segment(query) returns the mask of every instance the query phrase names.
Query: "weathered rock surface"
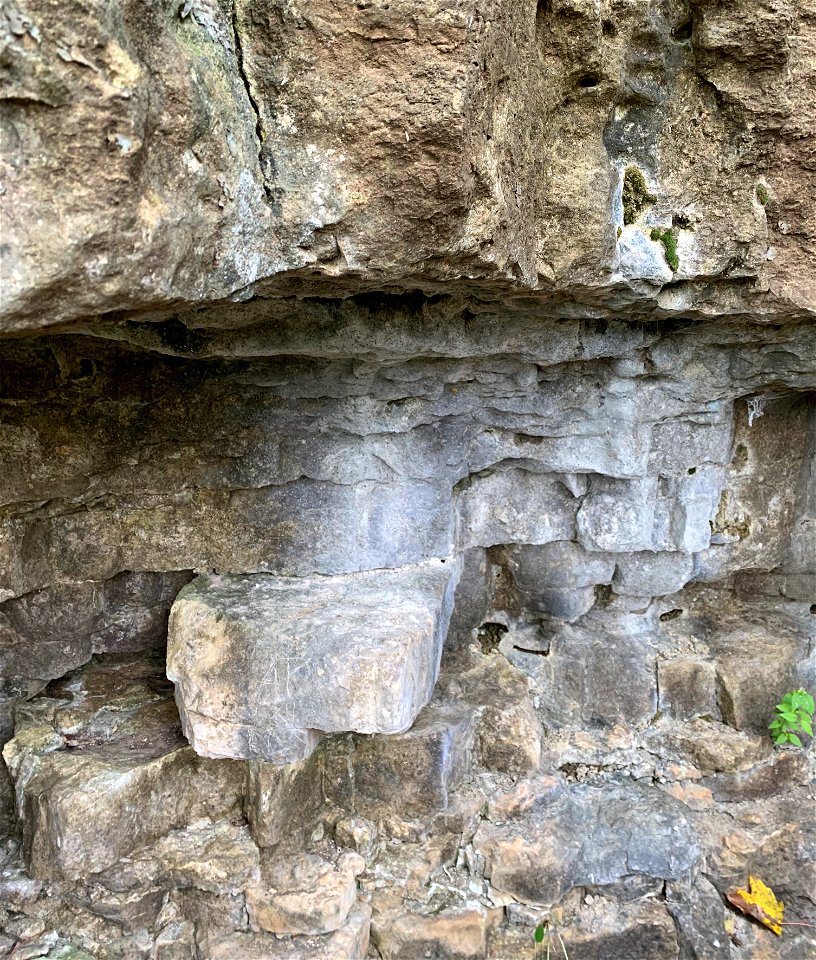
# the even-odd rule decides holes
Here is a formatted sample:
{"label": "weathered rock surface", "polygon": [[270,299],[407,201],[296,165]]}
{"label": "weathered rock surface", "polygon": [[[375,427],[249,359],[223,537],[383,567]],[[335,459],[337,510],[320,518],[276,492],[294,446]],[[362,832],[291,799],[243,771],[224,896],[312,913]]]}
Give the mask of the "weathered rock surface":
{"label": "weathered rock surface", "polygon": [[235,960],[238,956],[245,960],[319,960],[323,958],[335,958],[341,960],[364,960],[368,950],[371,910],[367,905],[359,903],[350,908],[346,924],[331,934],[324,936],[303,936],[280,938],[266,934],[246,933],[235,933],[210,937],[204,943],[205,954],[212,960]]}
{"label": "weathered rock surface", "polygon": [[[680,956],[677,931],[671,916],[661,904],[648,900],[633,904],[606,901],[601,897],[590,895],[590,902],[577,910],[563,926],[556,924],[551,935],[551,954],[556,955],[556,950],[566,949],[570,956],[599,960],[676,960]],[[502,960],[507,957],[536,960],[536,947],[530,945],[529,925],[517,924],[498,931],[491,939],[489,949],[486,955],[491,960]]]}
{"label": "weathered rock surface", "polygon": [[[662,720],[640,733],[622,723],[605,733],[545,731],[516,744],[513,725],[497,728],[493,747],[502,757],[529,756],[534,742],[543,768],[560,771],[518,780],[518,768],[504,764],[491,771],[494,753],[481,751],[484,718],[501,706],[510,717],[531,693],[522,675],[498,653],[480,654],[475,643],[471,661],[448,662],[431,705],[425,711],[438,738],[448,723],[462,738],[455,777],[448,777],[442,803],[412,806],[408,791],[413,779],[425,784],[417,761],[396,766],[400,746],[412,733],[423,742],[423,722],[407,734],[329,737],[308,759],[285,767],[259,762],[249,764],[247,807],[254,834],[268,843],[261,855],[241,820],[201,818],[166,832],[95,875],[60,879],[62,895],[97,926],[68,924],[81,946],[105,956],[141,956],[139,943],[152,943],[157,956],[276,957],[363,957],[369,932],[383,957],[525,957],[537,919],[545,912],[557,923],[567,948],[600,957],[684,957],[722,933],[723,901],[701,908],[694,898],[702,861],[720,889],[736,884],[747,870],[762,871],[799,914],[807,915],[813,868],[811,826],[785,818],[800,807],[812,776],[812,758],[770,753],[759,738],[732,730],[711,721]],[[65,682],[74,694],[70,711],[55,683],[19,715],[47,720],[51,730],[86,735],[112,727],[121,732],[142,708],[149,658],[142,669],[92,665]],[[13,866],[5,888],[11,928],[19,937],[33,911],[54,903],[54,894]],[[373,792],[371,773],[391,763],[391,786]],[[443,752],[429,754],[427,771],[448,770]],[[379,826],[353,812],[362,808],[376,813]],[[666,906],[657,898],[666,883],[673,891]],[[360,781],[332,779],[341,768]],[[154,683],[154,690],[169,703],[167,687]],[[778,804],[781,781],[790,799]],[[682,934],[665,910],[682,920]],[[340,853],[334,843],[358,850]],[[117,747],[111,732],[106,749]]]}
{"label": "weathered rock surface", "polygon": [[343,926],[357,897],[356,877],[365,867],[365,862],[359,854],[345,852],[335,865],[319,857],[309,855],[290,859],[273,859],[265,871],[261,882],[247,891],[247,907],[252,928],[278,934],[299,934],[314,935],[334,932]]}
{"label": "weathered rock surface", "polygon": [[14,781],[17,809],[28,864],[34,877],[79,880],[100,872],[169,831],[201,816],[225,816],[239,807],[241,785],[234,762],[201,760],[184,741],[170,692],[155,661],[122,657],[91,665],[48,687],[48,696],[19,711],[15,736],[4,748],[4,758]]}
{"label": "weathered rock surface", "polygon": [[166,673],[174,683],[184,731],[197,753],[204,756],[268,760],[283,764],[307,757],[326,732],[398,733],[406,730],[433,693],[458,575],[457,563],[443,561],[412,568],[332,578],[290,579],[267,577],[202,577],[179,593],[170,616]]}
{"label": "weathered rock surface", "polygon": [[792,687],[816,688],[816,12],[812,0],[427,0],[160,0],[1,0],[0,15],[0,739],[0,959],[195,960],[349,957],[418,958],[536,958],[532,931],[545,916],[575,960],[801,960],[816,953],[811,927],[789,926],[780,938],[727,908],[723,895],[753,872],[772,885],[795,923],[816,917],[815,748],[774,749],[765,729],[775,702]]}
{"label": "weathered rock surface", "polygon": [[[4,330],[42,329],[86,317],[258,294],[448,285],[494,295],[533,294],[547,307],[568,293],[597,310],[614,303],[677,314],[746,311],[785,316],[813,308],[812,241],[812,14],[807,4],[767,9],[752,2],[726,5],[637,2],[621,6],[471,0],[453,10],[440,3],[420,8],[408,1],[340,12],[324,0],[223,6],[210,2],[157,8],[148,19],[134,16],[133,0],[120,0],[112,10],[91,4],[66,16],[42,0],[15,0],[4,16],[4,236]],[[625,190],[625,169],[643,169],[645,187],[637,204]],[[676,230],[677,263],[650,234],[656,226]]]}
{"label": "weathered rock surface", "polygon": [[486,860],[486,873],[493,887],[520,902],[548,907],[557,903],[574,887],[602,888],[644,877],[673,881],[690,876],[701,856],[698,841],[680,806],[652,791],[601,789],[590,787],[573,787],[562,792],[547,790],[540,804],[534,806],[520,822],[481,826],[474,839],[474,847]]}

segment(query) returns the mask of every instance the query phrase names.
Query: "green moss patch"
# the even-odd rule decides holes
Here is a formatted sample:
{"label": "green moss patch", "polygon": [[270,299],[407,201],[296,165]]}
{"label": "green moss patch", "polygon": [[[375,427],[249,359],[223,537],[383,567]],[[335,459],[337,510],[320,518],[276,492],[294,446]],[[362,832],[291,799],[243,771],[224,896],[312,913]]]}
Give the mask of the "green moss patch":
{"label": "green moss patch", "polygon": [[666,261],[674,273],[679,269],[679,258],[677,252],[677,235],[674,229],[667,229],[653,228],[650,234],[651,240],[663,243]]}
{"label": "green moss patch", "polygon": [[622,196],[624,224],[629,225],[635,223],[637,218],[644,208],[650,204],[655,203],[657,198],[649,192],[645,178],[641,170],[635,166],[628,166],[624,172]]}

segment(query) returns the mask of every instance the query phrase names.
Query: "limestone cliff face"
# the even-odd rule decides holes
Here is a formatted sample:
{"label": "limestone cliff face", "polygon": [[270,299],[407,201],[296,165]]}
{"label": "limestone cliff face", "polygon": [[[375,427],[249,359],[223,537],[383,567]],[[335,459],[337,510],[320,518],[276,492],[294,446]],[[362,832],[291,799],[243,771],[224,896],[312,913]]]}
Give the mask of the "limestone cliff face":
{"label": "limestone cliff face", "polygon": [[[3,328],[10,331],[51,327],[100,316],[270,295],[323,295],[371,289],[449,291],[506,299],[524,297],[558,313],[584,305],[597,314],[802,316],[816,305],[812,265],[814,220],[814,8],[807,0],[705,2],[544,0],[432,3],[391,0],[352,4],[303,0],[75,3],[5,0],[3,7]],[[642,170],[653,200],[634,223],[625,225],[621,199],[624,171],[631,164]],[[650,229],[676,228],[679,265],[671,271]]]}
{"label": "limestone cliff face", "polygon": [[786,900],[790,920],[815,922],[814,746],[774,751],[766,729],[775,704],[788,689],[816,689],[816,11],[811,0],[490,0],[236,0],[0,3],[0,335],[0,740],[3,744],[0,955],[115,958],[534,957],[533,928],[548,915],[576,960],[802,959],[816,948],[808,927],[788,927],[781,939],[727,913],[722,894],[756,872]]}

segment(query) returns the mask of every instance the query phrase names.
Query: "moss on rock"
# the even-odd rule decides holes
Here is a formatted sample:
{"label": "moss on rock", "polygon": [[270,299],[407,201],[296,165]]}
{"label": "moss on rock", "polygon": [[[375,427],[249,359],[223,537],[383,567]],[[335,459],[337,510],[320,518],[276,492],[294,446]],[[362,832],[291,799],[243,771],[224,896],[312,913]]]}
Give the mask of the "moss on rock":
{"label": "moss on rock", "polygon": [[677,251],[677,235],[674,229],[668,229],[652,228],[650,236],[653,241],[661,242],[664,248],[666,261],[674,273],[679,269],[679,259]]}
{"label": "moss on rock", "polygon": [[649,192],[643,172],[637,166],[628,166],[624,172],[622,196],[624,219],[624,224],[628,225],[633,224],[646,206],[655,202],[657,198]]}

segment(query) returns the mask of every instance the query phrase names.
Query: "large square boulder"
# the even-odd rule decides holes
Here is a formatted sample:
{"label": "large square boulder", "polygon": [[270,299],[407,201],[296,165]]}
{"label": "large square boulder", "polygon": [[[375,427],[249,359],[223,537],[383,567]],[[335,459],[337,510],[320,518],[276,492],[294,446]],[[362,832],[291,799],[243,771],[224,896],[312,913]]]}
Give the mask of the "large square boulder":
{"label": "large square boulder", "polygon": [[455,561],[432,560],[416,566],[329,577],[290,578],[267,575],[200,577],[182,590],[171,611],[166,673],[174,683],[185,735],[198,754],[213,758],[223,757],[290,763],[307,757],[326,733],[350,732],[395,734],[407,730],[432,695],[460,568]]}

